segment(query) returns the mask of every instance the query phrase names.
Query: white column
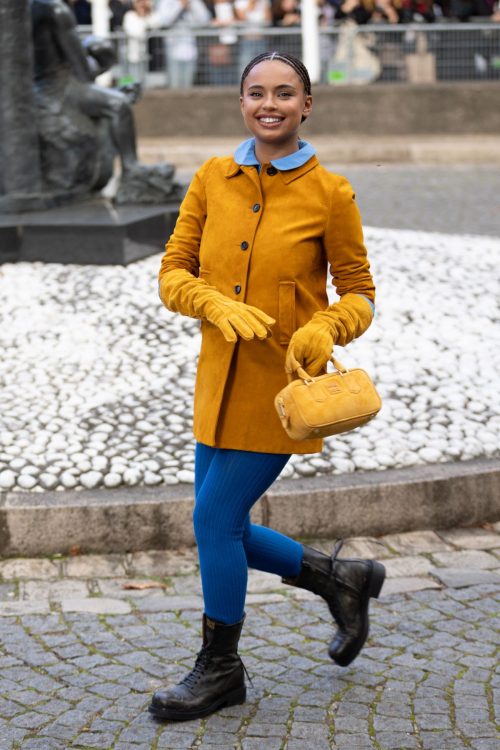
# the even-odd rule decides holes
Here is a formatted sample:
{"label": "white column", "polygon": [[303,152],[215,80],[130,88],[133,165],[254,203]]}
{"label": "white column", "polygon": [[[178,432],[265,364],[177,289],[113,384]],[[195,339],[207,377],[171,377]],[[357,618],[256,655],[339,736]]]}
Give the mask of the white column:
{"label": "white column", "polygon": [[92,0],[92,31],[95,36],[105,37],[109,36],[110,24],[109,9],[108,0]]}
{"label": "white column", "polygon": [[302,61],[308,70],[312,85],[313,84],[319,83],[321,75],[320,48],[318,13],[316,0],[301,0],[301,12],[302,42],[303,48]]}
{"label": "white column", "polygon": [[[92,32],[95,36],[104,37],[108,37],[110,32],[110,14],[108,0],[91,0],[92,4],[91,13],[92,11]],[[111,72],[107,72],[96,78],[96,83],[103,86],[111,86],[112,80]]]}

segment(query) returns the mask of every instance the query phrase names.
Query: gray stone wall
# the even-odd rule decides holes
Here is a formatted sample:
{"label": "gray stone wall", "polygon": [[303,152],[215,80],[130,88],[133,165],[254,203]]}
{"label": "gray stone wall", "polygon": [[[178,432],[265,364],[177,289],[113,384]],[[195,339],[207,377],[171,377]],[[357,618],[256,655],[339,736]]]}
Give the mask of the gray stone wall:
{"label": "gray stone wall", "polygon": [[[386,84],[369,86],[335,87],[322,85],[313,87],[313,112],[299,132],[303,138],[317,134],[386,136],[421,135],[498,134],[500,130],[500,109],[498,105],[498,83],[459,82],[424,85]],[[240,112],[238,87],[200,87],[195,89],[179,90],[160,89],[147,91],[135,111],[139,137],[194,136],[233,136],[250,137]]]}

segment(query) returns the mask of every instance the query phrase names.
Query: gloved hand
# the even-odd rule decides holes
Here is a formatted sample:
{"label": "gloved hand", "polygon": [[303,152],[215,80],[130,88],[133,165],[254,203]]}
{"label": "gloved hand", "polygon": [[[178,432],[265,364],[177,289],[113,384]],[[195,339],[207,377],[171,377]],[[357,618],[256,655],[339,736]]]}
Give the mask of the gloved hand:
{"label": "gloved hand", "polygon": [[291,358],[293,354],[301,366],[309,375],[314,376],[318,374],[331,357],[334,344],[334,333],[331,327],[325,322],[321,320],[315,320],[314,316],[307,324],[294,332],[288,346],[285,364],[286,372],[292,372],[293,368]]}
{"label": "gloved hand", "polygon": [[253,339],[255,335],[261,340],[273,335],[270,328],[276,321],[258,308],[232,300],[221,293],[213,286],[208,284],[204,279],[193,276],[187,269],[175,269],[167,272],[161,279],[160,288],[160,296],[165,306],[173,312],[177,312],[195,318],[205,319],[219,327],[227,342],[235,342],[239,335],[246,340]]}
{"label": "gloved hand", "polygon": [[288,346],[285,365],[286,372],[293,372],[291,353],[294,353],[296,359],[306,372],[313,377],[318,374],[328,361],[332,354],[333,345],[344,346],[352,340],[360,336],[368,328],[372,321],[373,315],[370,305],[365,297],[355,293],[345,293],[340,300],[321,311],[316,312],[308,323],[293,334]]}
{"label": "gloved hand", "polygon": [[223,295],[219,297],[207,300],[204,306],[206,319],[220,328],[227,342],[237,341],[237,333],[245,340],[251,340],[255,335],[261,340],[273,335],[269,326],[273,325],[276,321],[257,308],[243,303],[231,300]]}

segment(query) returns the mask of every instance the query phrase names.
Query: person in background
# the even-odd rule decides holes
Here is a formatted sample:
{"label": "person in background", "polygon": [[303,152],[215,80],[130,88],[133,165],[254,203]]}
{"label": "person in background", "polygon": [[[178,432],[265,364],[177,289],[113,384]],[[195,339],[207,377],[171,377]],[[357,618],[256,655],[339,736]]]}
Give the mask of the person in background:
{"label": "person in background", "polygon": [[335,9],[335,20],[341,20],[348,18],[352,19],[359,25],[366,24],[370,20],[373,10],[374,5],[368,0],[366,2],[362,2],[362,0],[327,0]]}
{"label": "person in background", "polygon": [[75,13],[78,26],[79,25],[91,25],[92,22],[91,17],[91,5],[89,0],[71,0],[72,2],[73,9]]}
{"label": "person in background", "polygon": [[320,26],[327,27],[332,26],[335,14],[335,12],[331,4],[326,0],[317,0],[317,6],[319,22]]}
{"label": "person in background", "polygon": [[401,13],[403,0],[343,0],[327,0],[336,8],[335,19],[338,20],[346,18],[352,18],[359,25],[366,24],[371,20],[384,21],[395,25],[401,21]]}
{"label": "person in background", "polygon": [[[328,71],[330,66],[330,62],[338,45],[338,37],[335,37],[331,34],[320,33],[319,39],[320,45],[321,83],[328,83]],[[318,23],[320,27],[330,27],[334,24],[335,10],[327,0],[317,0]]]}
{"label": "person in background", "polygon": [[122,27],[125,13],[132,8],[132,0],[109,0],[110,18],[110,29],[112,32]]}
{"label": "person in background", "polygon": [[301,20],[300,9],[300,0],[274,0],[272,7],[273,25],[288,26],[300,24]]}
{"label": "person in background", "polygon": [[[272,0],[272,7],[273,25],[280,27],[287,27],[300,26],[301,21],[300,0]],[[298,32],[297,34],[277,36],[274,37],[276,49],[288,50],[287,51],[300,59],[301,53],[301,36]]]}
{"label": "person in background", "polygon": [[494,0],[451,0],[453,14],[460,22],[467,22],[473,16],[493,16],[494,10]]}
{"label": "person in background", "polygon": [[148,66],[149,58],[147,44],[148,30],[161,27],[161,20],[158,13],[153,12],[152,0],[133,0],[131,9],[124,14],[122,23],[123,29],[127,36],[126,75],[137,80],[142,81]]}
{"label": "person in background", "polygon": [[[109,0],[110,26],[110,32],[122,27],[123,18],[125,13],[132,8],[132,0]],[[70,0],[75,13],[78,25],[91,25],[92,21],[91,4],[90,0]]]}
{"label": "person in background", "polygon": [[404,23],[420,22],[425,21],[431,23],[435,21],[436,17],[432,0],[403,0],[403,5],[401,11],[401,22]]}
{"label": "person in background", "polygon": [[212,15],[202,0],[159,0],[156,13],[160,21],[162,27],[179,29],[179,34],[174,37],[168,37],[165,41],[169,79],[169,87],[174,88],[187,88],[193,85],[198,55],[196,37],[182,31],[192,25],[198,25],[209,24]]}
{"label": "person in background", "polygon": [[[235,52],[238,40],[238,36],[233,32],[229,30],[217,37],[213,37],[206,49],[207,64],[209,77],[208,81],[209,85],[231,85],[236,83],[236,75]],[[215,0],[213,5],[214,17],[211,21],[212,24],[221,28],[229,28],[237,21],[232,0]]]}
{"label": "person in background", "polygon": [[[272,21],[272,17],[271,6],[269,0],[234,0],[234,9],[236,20],[242,22],[246,22],[249,26],[270,25]],[[248,63],[256,56],[266,51],[268,42],[268,38],[257,34],[245,34],[240,40],[238,55],[238,75],[240,78]]]}
{"label": "person in background", "polygon": [[374,4],[374,8],[371,15],[371,20],[386,22],[392,24],[399,24],[402,20],[402,16],[403,0],[375,0]]}

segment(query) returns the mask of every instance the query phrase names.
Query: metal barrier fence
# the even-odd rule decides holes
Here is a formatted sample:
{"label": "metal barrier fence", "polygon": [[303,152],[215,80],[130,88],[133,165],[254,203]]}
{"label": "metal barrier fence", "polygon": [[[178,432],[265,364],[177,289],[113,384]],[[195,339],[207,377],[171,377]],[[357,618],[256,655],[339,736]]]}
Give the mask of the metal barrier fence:
{"label": "metal barrier fence", "polygon": [[[377,24],[361,26],[347,24],[320,28],[321,83],[335,85],[395,82],[416,83],[430,83],[439,81],[500,80],[500,23],[444,23],[438,24],[382,25]],[[146,39],[129,38],[121,31],[109,35],[116,47],[118,61],[111,72],[118,83],[137,79],[146,87],[186,88],[204,85],[239,85],[241,74],[247,63],[256,55],[268,50],[279,50],[302,58],[302,43],[300,27],[255,27],[234,24],[223,29],[216,27],[180,27],[150,32]],[[79,28],[82,35],[88,33],[87,29]]]}

